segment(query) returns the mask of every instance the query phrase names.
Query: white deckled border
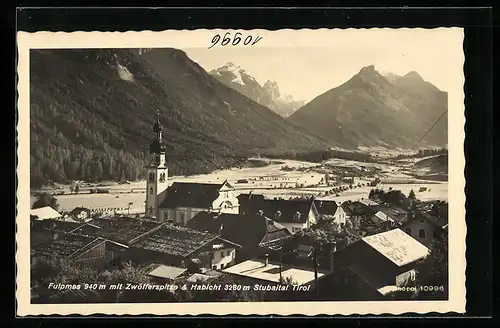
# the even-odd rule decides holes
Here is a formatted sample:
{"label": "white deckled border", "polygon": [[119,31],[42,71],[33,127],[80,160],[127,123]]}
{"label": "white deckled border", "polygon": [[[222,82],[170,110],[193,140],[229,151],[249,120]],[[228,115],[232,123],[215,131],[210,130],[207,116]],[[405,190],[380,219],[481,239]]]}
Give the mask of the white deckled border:
{"label": "white deckled border", "polygon": [[466,297],[465,280],[466,261],[465,252],[466,246],[464,154],[465,124],[464,106],[463,41],[464,33],[462,28],[438,28],[433,30],[445,31],[457,39],[456,48],[445,50],[460,53],[461,59],[457,66],[457,75],[450,77],[454,87],[448,91],[449,202],[450,217],[449,234],[449,301],[337,302],[302,302],[200,303],[139,304],[88,304],[80,305],[58,304],[30,304],[30,243],[29,228],[30,190],[29,174],[30,170],[29,123],[30,104],[29,79],[29,50],[35,48],[154,48],[167,47],[171,48],[208,47],[214,35],[218,33],[222,36],[227,32],[265,36],[254,47],[335,47],[335,35],[355,32],[358,37],[366,37],[368,41],[376,31],[386,31],[385,42],[390,42],[390,36],[401,30],[429,30],[408,28],[397,29],[383,28],[355,29],[347,29],[253,30],[224,30],[216,29],[182,30],[127,32],[39,32],[33,33],[19,32],[17,36],[18,50],[18,152],[17,173],[18,177],[16,231],[17,292],[17,316],[36,315],[73,315],[112,314],[187,315],[207,314],[216,315],[331,315],[335,314],[348,315],[354,314],[367,315],[389,314],[465,312]]}

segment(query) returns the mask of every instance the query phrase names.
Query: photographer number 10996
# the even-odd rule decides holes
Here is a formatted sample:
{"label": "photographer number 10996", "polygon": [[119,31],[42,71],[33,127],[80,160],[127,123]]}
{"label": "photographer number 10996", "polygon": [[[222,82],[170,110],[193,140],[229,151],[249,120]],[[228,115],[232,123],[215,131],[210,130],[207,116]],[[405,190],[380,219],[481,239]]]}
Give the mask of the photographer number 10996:
{"label": "photographer number 10996", "polygon": [[417,290],[421,292],[427,292],[440,291],[444,291],[444,286],[410,286],[408,287],[398,287],[398,291],[409,292],[416,292]]}

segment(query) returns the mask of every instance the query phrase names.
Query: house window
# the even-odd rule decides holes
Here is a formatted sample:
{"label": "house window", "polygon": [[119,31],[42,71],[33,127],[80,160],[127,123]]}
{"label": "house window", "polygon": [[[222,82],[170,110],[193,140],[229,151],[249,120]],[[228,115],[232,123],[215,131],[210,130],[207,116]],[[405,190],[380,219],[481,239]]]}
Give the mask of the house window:
{"label": "house window", "polygon": [[212,270],[216,270],[217,268],[217,266],[216,265],[212,265]]}
{"label": "house window", "polygon": [[165,182],[165,173],[161,173],[159,178],[159,182]]}
{"label": "house window", "polygon": [[154,182],[155,180],[155,175],[152,171],[149,175],[149,180],[150,182]]}
{"label": "house window", "polygon": [[180,213],[180,221],[183,223],[181,224],[185,224],[185,213]]}
{"label": "house window", "polygon": [[154,194],[154,190],[153,187],[150,187],[150,194],[153,195]]}
{"label": "house window", "polygon": [[424,229],[420,229],[419,232],[419,238],[426,238],[426,233]]}
{"label": "house window", "polygon": [[411,229],[410,228],[406,228],[405,231],[408,235],[411,235]]}

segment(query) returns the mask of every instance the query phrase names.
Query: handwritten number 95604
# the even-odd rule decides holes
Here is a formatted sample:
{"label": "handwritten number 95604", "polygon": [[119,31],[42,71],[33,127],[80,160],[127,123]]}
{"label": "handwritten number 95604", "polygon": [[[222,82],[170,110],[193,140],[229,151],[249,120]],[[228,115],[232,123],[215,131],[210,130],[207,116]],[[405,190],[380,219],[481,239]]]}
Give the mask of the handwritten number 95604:
{"label": "handwritten number 95604", "polygon": [[208,49],[213,47],[218,44],[221,46],[227,46],[229,45],[236,46],[240,44],[247,46],[249,45],[253,46],[264,37],[256,36],[249,35],[243,38],[242,33],[238,32],[231,36],[230,32],[226,32],[222,38],[219,34],[215,35],[212,39],[212,45]]}

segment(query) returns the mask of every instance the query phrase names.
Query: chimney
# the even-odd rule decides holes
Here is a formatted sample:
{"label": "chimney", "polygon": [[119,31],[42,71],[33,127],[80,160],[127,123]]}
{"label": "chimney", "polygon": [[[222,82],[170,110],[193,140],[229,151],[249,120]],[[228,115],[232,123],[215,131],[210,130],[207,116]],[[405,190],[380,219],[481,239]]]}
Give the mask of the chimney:
{"label": "chimney", "polygon": [[279,220],[281,217],[281,211],[278,210],[275,214],[275,221],[279,221]]}
{"label": "chimney", "polygon": [[257,216],[263,216],[264,212],[263,214],[263,209],[262,211],[261,209],[257,211]]}
{"label": "chimney", "polygon": [[267,266],[268,266],[269,262],[269,258],[267,253],[265,254],[264,265]]}
{"label": "chimney", "polygon": [[59,237],[59,233],[58,232],[54,232],[53,235],[53,240],[57,240]]}
{"label": "chimney", "polygon": [[219,235],[223,235],[222,234],[224,228],[222,223],[219,228]]}

